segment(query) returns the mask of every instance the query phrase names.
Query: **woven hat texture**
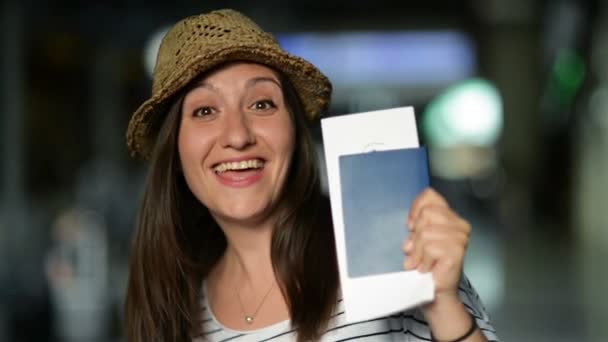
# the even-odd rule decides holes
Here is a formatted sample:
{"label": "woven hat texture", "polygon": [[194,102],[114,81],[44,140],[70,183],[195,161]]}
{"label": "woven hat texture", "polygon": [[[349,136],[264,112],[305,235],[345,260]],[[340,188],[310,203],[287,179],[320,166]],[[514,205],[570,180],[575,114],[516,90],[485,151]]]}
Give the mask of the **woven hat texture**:
{"label": "woven hat texture", "polygon": [[132,155],[139,155],[145,159],[150,157],[157,134],[158,122],[164,118],[173,95],[179,92],[200,74],[229,61],[250,61],[266,65],[281,72],[290,80],[299,96],[309,119],[315,119],[327,109],[330,101],[332,86],[327,77],[318,69],[306,60],[288,53],[282,49],[272,35],[264,31],[250,19],[237,11],[226,9],[185,18],[170,29],[161,42],[153,77],[152,95],[132,115],[127,131],[127,144]]}

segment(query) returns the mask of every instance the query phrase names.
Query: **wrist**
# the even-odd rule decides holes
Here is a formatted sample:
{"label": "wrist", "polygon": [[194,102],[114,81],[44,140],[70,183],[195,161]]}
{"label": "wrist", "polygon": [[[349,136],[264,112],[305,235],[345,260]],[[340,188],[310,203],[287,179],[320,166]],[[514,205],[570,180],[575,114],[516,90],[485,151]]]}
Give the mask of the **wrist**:
{"label": "wrist", "polygon": [[434,300],[423,307],[422,309],[426,319],[430,321],[435,317],[441,319],[447,317],[448,318],[456,312],[466,312],[464,305],[460,299],[458,293],[446,293],[442,294],[436,295]]}
{"label": "wrist", "polygon": [[437,339],[434,335],[432,331],[431,332],[431,341],[434,342],[462,342],[466,340],[470,337],[473,336],[478,328],[475,318],[471,315],[469,315],[471,321],[469,329],[463,334],[458,336],[459,337],[448,339]]}
{"label": "wrist", "polygon": [[423,313],[430,327],[432,340],[440,342],[447,341],[460,341],[465,339],[474,334],[477,329],[476,323],[458,296],[446,293],[440,296],[436,296],[435,301],[427,305],[422,308]]}

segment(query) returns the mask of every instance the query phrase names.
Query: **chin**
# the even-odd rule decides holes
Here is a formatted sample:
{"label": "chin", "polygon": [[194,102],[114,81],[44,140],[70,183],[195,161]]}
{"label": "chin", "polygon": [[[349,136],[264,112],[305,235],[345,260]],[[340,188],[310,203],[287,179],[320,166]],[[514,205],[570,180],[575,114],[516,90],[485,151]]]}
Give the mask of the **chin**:
{"label": "chin", "polygon": [[223,218],[223,220],[246,225],[257,224],[261,224],[265,222],[270,216],[270,206],[254,208],[249,207],[247,208],[231,208],[231,210],[222,211],[219,217]]}

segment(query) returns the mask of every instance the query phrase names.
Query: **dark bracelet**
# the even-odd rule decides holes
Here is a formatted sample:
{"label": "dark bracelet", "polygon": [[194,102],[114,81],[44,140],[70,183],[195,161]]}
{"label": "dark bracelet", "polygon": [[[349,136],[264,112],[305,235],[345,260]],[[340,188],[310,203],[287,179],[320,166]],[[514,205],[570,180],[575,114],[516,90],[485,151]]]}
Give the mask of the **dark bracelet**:
{"label": "dark bracelet", "polygon": [[476,319],[471,315],[471,326],[467,332],[463,335],[456,339],[447,341],[448,340],[441,341],[436,339],[431,332],[431,340],[434,342],[460,342],[469,337],[476,331],[478,327],[476,323]]}

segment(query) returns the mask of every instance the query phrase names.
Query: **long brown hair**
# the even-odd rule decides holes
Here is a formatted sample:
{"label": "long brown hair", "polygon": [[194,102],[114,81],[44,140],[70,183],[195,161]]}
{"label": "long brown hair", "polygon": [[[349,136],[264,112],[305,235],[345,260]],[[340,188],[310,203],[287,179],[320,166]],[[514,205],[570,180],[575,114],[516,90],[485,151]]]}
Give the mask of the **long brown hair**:
{"label": "long brown hair", "polygon": [[[127,337],[130,342],[157,341],[186,341],[200,333],[201,284],[222,255],[227,243],[223,233],[206,208],[191,193],[181,173],[177,145],[183,97],[183,92],[169,109],[165,118],[152,128],[158,133],[139,216],[132,251],[126,305],[126,325]],[[336,303],[339,281],[329,203],[321,192],[314,144],[298,94],[286,78],[279,74],[285,99],[296,131],[294,154],[279,206],[277,223],[273,232],[271,247],[272,264],[282,293],[289,307],[292,327],[297,328],[299,341],[317,340],[327,325]]]}

